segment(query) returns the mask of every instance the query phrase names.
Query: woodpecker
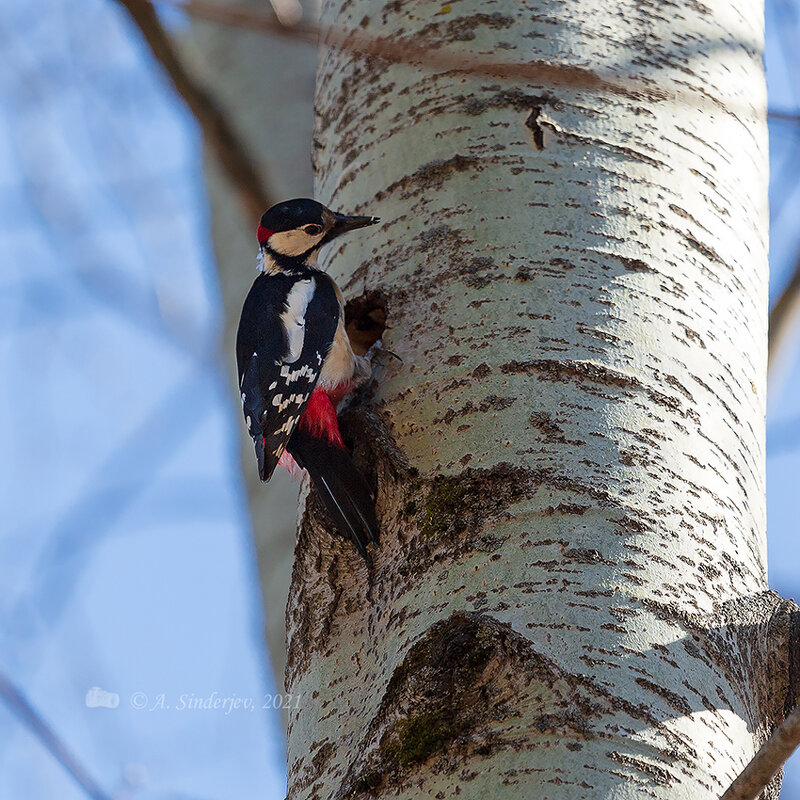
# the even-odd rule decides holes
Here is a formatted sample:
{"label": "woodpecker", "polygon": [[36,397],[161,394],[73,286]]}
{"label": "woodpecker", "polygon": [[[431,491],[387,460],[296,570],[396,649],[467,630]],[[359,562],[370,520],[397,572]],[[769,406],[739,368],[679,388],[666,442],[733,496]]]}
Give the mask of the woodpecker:
{"label": "woodpecker", "polygon": [[343,295],[333,280],[316,266],[319,249],[345,232],[378,223],[375,216],[345,216],[311,199],[295,199],[275,205],[263,214],[257,231],[260,272],[244,302],[236,340],[238,375],[245,422],[254,441],[260,479],[266,483],[279,463],[290,472],[305,469],[339,533],[352,541],[366,560],[368,542],[377,542],[378,536],[374,505],[366,481],[356,468],[344,444],[338,426],[336,406],[353,389],[354,381],[363,376],[365,360],[354,355],[345,329]]}

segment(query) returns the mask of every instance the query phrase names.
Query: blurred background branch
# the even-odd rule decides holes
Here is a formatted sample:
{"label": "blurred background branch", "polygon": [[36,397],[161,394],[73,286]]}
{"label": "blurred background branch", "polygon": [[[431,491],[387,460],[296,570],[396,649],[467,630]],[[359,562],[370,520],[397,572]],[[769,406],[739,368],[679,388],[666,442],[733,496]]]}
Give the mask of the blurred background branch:
{"label": "blurred background branch", "polygon": [[26,698],[1,670],[0,673],[0,696],[11,711],[26,727],[52,756],[62,765],[91,800],[112,800],[111,796],[105,793],[82,765],[74,754],[46,723]]}
{"label": "blurred background branch", "polygon": [[772,306],[769,317],[769,362],[770,368],[775,364],[782,347],[787,344],[800,314],[800,258],[788,283],[783,289]]}
{"label": "blurred background branch", "polygon": [[[274,15],[243,6],[199,0],[117,0],[128,6],[163,6],[178,10],[196,18],[227,26],[270,34],[315,45],[321,44],[381,59],[390,63],[405,63],[464,73],[510,79],[523,79],[543,83],[553,87],[566,86],[629,93],[633,88],[654,98],[665,100],[684,98],[678,90],[655,89],[632,76],[621,80],[608,77],[589,69],[540,61],[506,62],[478,57],[462,52],[447,52],[410,41],[370,36],[359,31],[345,31],[334,27],[298,22],[289,25]],[[767,116],[800,125],[800,113],[778,109]],[[695,105],[703,100],[695,95],[688,95],[683,99]]]}
{"label": "blurred background branch", "polygon": [[184,100],[200,126],[206,143],[216,157],[238,195],[245,214],[254,224],[265,210],[276,202],[269,192],[250,155],[247,145],[237,134],[229,117],[224,114],[215,97],[188,72],[181,57],[151,4],[140,0],[117,0],[127,11],[147,42],[153,54],[168,75],[176,91]]}

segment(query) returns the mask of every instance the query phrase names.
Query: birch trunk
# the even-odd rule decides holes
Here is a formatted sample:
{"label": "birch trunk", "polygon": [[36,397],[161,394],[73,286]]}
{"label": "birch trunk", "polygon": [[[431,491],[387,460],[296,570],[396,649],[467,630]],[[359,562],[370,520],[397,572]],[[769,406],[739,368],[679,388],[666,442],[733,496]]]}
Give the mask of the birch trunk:
{"label": "birch trunk", "polygon": [[404,362],[386,361],[373,386],[343,417],[357,457],[377,487],[382,543],[368,569],[349,545],[332,538],[312,502],[303,516],[288,607],[288,690],[300,699],[289,720],[289,798],[309,798],[713,798],[721,794],[794,701],[797,682],[795,607],[766,590],[764,448],[767,281],[767,160],[761,5],[753,0],[633,3],[620,0],[408,2],[326,0],[322,18],[344,28],[484,58],[581,66],[631,84],[621,92],[563,88],[387,64],[332,49],[321,57],[317,91],[317,197],[340,210],[381,215],[384,223],[328,252],[329,268],[347,292],[382,291],[389,315],[384,341]]}

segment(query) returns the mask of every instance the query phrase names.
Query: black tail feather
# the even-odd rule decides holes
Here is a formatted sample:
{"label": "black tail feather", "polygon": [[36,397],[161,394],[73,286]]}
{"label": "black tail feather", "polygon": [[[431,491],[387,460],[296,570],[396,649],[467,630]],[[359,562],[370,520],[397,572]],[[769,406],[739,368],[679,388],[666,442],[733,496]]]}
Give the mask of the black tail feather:
{"label": "black tail feather", "polygon": [[254,440],[255,451],[257,460],[258,471],[259,477],[262,482],[268,481],[271,476],[271,473],[268,469],[265,456],[265,450],[263,438],[257,435]]}
{"label": "black tail feather", "polygon": [[296,428],[286,448],[300,466],[308,471],[315,488],[339,533],[353,542],[361,555],[367,560],[367,543],[378,541],[378,529],[374,506],[368,486],[356,467],[347,451],[298,428]]}

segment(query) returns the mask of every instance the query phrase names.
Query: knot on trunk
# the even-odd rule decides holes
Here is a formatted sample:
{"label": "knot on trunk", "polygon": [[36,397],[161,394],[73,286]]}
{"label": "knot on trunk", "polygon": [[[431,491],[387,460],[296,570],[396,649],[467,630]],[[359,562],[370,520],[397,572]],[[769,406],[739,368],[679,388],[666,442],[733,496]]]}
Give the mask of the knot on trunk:
{"label": "knot on trunk", "polygon": [[[558,668],[531,648],[529,643],[507,625],[481,614],[458,612],[432,626],[408,651],[388,682],[379,711],[367,732],[336,798],[344,799],[382,795],[407,781],[422,764],[435,757],[441,760],[443,769],[457,753],[461,764],[465,755],[490,756],[496,749],[513,746],[514,732],[506,724],[517,716],[517,703],[525,703],[524,687],[538,686],[536,705],[549,711],[536,718],[539,730],[571,730],[581,738],[589,733],[583,718],[586,710],[572,706],[572,692],[568,689]],[[562,698],[556,709],[551,702],[543,702],[541,691],[551,700],[553,689]]]}

